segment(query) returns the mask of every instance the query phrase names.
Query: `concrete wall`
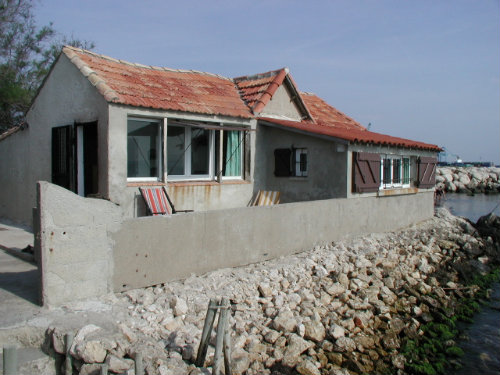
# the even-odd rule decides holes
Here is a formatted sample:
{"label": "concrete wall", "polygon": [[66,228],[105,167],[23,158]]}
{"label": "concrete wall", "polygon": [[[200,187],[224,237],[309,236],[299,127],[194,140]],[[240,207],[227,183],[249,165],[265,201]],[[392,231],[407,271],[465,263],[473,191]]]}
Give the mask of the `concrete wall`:
{"label": "concrete wall", "polygon": [[0,142],[0,216],[32,227],[32,209],[36,203],[36,182],[40,180],[51,181],[51,127],[69,125],[75,122],[85,122],[98,121],[99,185],[100,192],[105,195],[107,163],[107,104],[91,84],[67,58],[65,55],[61,55],[45,82],[27,115],[28,129],[16,133]]}
{"label": "concrete wall", "polygon": [[83,198],[50,183],[40,181],[38,189],[36,248],[41,277],[41,296],[44,304],[55,306],[68,301],[94,297],[113,291],[119,291],[152,285],[186,277],[193,273],[201,274],[218,268],[239,266],[306,250],[317,244],[326,243],[357,235],[394,230],[433,217],[433,191],[411,195],[357,199],[334,199],[292,203],[268,207],[251,207],[180,214],[162,217],[144,217],[124,220],[119,206],[105,200]]}
{"label": "concrete wall", "polygon": [[[332,141],[296,133],[272,127],[260,125],[256,135],[256,149],[259,150],[255,157],[255,190],[276,190],[281,192],[281,199],[283,203],[300,201],[346,197],[347,181],[347,149],[345,145],[341,145]],[[274,172],[275,163],[274,150],[280,148],[289,148],[292,146],[298,148],[306,147],[308,151],[308,177],[275,177]]]}
{"label": "concrete wall", "polygon": [[115,292],[188,277],[191,273],[200,274],[220,268],[239,266],[306,250],[316,244],[332,242],[346,237],[394,230],[433,217],[433,192],[419,194],[390,197],[358,199],[335,199],[285,204],[268,207],[254,207],[181,214],[165,217],[147,217],[124,221],[122,227],[111,235],[115,242],[113,283]]}
{"label": "concrete wall", "polygon": [[41,278],[41,302],[45,305],[56,306],[68,301],[98,296],[112,291],[111,282],[113,271],[113,245],[109,232],[118,229],[121,223],[121,210],[113,203],[103,200],[87,198],[83,198],[61,187],[45,182],[39,182],[38,187],[38,223],[39,231],[36,235],[35,243]]}

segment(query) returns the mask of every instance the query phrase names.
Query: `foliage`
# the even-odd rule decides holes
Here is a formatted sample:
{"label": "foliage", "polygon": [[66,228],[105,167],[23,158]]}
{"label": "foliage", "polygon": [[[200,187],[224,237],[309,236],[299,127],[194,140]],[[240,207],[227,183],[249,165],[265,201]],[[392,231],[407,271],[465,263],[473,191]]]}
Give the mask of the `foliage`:
{"label": "foliage", "polygon": [[51,24],[37,28],[33,13],[33,0],[0,0],[0,132],[8,128],[19,124],[23,122],[24,115],[30,104],[38,88],[61,50],[62,45],[67,44],[88,49],[94,48],[93,44],[76,39],[63,37],[57,40],[57,34]]}

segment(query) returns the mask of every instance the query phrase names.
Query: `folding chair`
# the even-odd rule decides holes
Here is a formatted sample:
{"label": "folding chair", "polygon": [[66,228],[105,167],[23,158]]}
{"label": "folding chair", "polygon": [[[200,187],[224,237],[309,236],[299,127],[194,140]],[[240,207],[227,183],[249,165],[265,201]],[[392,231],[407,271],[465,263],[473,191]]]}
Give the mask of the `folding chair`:
{"label": "folding chair", "polygon": [[166,190],[164,187],[150,187],[152,188],[144,187],[139,188],[141,194],[145,201],[149,214],[153,216],[166,215],[174,214],[178,212],[191,212],[194,210],[176,210],[175,207],[170,199]]}
{"label": "folding chair", "polygon": [[267,206],[276,205],[280,203],[280,192],[278,191],[266,191],[260,190],[257,194],[257,195],[253,204],[253,206]]}

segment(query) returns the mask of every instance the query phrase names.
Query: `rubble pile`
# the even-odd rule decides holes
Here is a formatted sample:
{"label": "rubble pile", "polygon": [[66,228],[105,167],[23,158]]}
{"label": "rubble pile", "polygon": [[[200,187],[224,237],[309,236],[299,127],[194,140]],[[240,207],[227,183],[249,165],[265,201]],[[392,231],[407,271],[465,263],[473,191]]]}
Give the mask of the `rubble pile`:
{"label": "rubble pile", "polygon": [[466,193],[470,194],[479,193],[496,193],[500,192],[500,168],[496,167],[439,167],[436,171],[436,187],[444,191],[449,192]]}
{"label": "rubble pile", "polygon": [[[416,341],[427,334],[423,326],[431,323],[444,313],[453,315],[457,299],[474,293],[475,288],[463,288],[466,278],[476,273],[488,271],[493,259],[498,259],[498,248],[490,237],[484,239],[468,221],[453,216],[444,209],[439,209],[433,219],[398,232],[371,235],[315,248],[299,254],[239,268],[221,270],[202,276],[192,276],[185,280],[117,294],[115,303],[128,311],[110,332],[104,327],[88,325],[77,330],[71,350],[75,368],[80,375],[99,374],[99,363],[107,363],[113,373],[133,374],[133,359],[139,351],[143,356],[146,374],[203,374],[212,365],[215,341],[214,333],[204,369],[193,366],[200,339],[209,299],[224,296],[231,300],[232,369],[234,374],[281,374],[298,373],[304,375],[382,373],[399,371],[405,373],[414,366],[402,349],[410,339]],[[64,354],[64,329],[50,327],[48,333],[48,349]]]}

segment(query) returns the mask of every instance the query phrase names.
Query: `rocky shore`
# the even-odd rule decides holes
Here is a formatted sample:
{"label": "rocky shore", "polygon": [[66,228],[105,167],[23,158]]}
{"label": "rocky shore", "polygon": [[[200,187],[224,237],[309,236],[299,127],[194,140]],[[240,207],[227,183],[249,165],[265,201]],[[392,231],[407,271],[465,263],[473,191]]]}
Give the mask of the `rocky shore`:
{"label": "rocky shore", "polygon": [[452,192],[472,194],[477,193],[500,193],[500,168],[496,167],[438,167],[436,173],[436,188],[448,192]]}
{"label": "rocky shore", "polygon": [[224,296],[231,300],[232,369],[234,374],[268,374],[339,375],[371,373],[423,373],[438,362],[436,358],[451,357],[457,350],[452,335],[434,348],[435,353],[425,354],[424,349],[443,327],[443,320],[454,320],[453,316],[468,315],[459,301],[472,297],[482,289],[469,283],[474,275],[487,273],[499,259],[500,220],[495,215],[483,221],[482,229],[478,230],[465,220],[454,216],[444,209],[438,209],[436,217],[398,232],[372,235],[323,246],[299,254],[240,268],[219,270],[200,277],[194,275],[186,280],[108,296],[104,303],[114,304],[114,323],[110,325],[53,324],[47,331],[44,349],[56,358],[64,354],[64,334],[70,331],[76,334],[71,350],[75,375],[100,374],[101,363],[107,363],[111,373],[133,374],[133,359],[141,352],[147,374],[208,374],[213,363],[214,348],[210,345],[204,369],[193,365],[200,339],[209,299]]}

